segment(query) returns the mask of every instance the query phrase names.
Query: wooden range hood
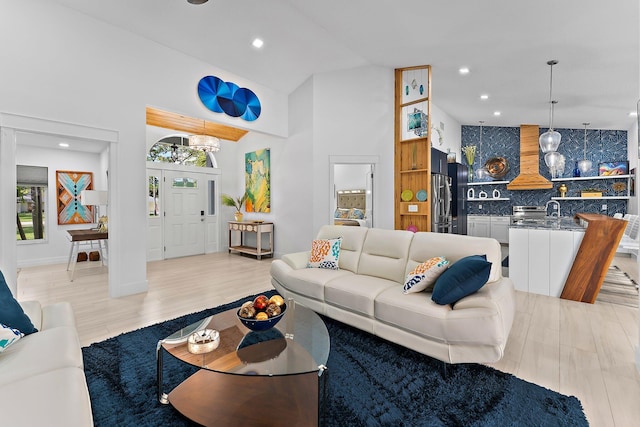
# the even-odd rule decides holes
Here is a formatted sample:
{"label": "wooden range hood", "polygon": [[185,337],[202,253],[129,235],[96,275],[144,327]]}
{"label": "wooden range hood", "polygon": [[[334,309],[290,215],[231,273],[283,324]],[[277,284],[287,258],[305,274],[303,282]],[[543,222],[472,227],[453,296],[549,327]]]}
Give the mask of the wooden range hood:
{"label": "wooden range hood", "polygon": [[524,190],[547,189],[552,188],[552,183],[539,173],[539,148],[538,144],[539,134],[539,125],[523,125],[520,126],[520,174],[506,186],[508,190]]}

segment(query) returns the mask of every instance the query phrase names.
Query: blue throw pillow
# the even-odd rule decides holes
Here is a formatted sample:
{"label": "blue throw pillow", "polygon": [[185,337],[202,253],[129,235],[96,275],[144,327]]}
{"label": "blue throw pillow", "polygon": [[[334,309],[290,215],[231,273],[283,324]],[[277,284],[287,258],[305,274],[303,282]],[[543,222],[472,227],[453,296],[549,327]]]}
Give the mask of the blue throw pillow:
{"label": "blue throw pillow", "polygon": [[462,298],[479,290],[487,281],[489,277],[492,264],[491,262],[486,261],[486,255],[474,255],[460,259],[449,267],[436,281],[432,295],[432,300],[440,305],[453,304]]}
{"label": "blue throw pillow", "polygon": [[0,323],[11,327],[20,331],[26,335],[36,332],[37,330],[14,297],[9,288],[1,271],[0,273]]}

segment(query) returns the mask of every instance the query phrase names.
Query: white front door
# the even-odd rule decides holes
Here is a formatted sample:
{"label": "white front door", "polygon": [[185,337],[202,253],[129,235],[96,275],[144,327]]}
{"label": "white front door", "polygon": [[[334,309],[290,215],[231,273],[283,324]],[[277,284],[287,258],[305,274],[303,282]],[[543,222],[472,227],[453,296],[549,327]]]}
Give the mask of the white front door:
{"label": "white front door", "polygon": [[207,180],[205,175],[190,172],[170,171],[165,171],[164,187],[165,201],[164,218],[165,258],[171,258],[201,254],[205,254],[205,214],[207,194],[206,195]]}

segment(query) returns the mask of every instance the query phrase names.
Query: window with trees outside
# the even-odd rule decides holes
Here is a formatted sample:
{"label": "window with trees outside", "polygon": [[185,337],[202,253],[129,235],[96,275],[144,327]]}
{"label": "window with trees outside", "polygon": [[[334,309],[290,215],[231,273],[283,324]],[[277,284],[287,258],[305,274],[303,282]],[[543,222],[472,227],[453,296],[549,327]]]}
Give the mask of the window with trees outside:
{"label": "window with trees outside", "polygon": [[44,241],[46,237],[45,231],[46,225],[47,190],[48,180],[48,167],[43,167],[33,166],[17,165],[17,198],[16,203],[17,213],[16,220],[17,218],[16,237],[17,241]]}

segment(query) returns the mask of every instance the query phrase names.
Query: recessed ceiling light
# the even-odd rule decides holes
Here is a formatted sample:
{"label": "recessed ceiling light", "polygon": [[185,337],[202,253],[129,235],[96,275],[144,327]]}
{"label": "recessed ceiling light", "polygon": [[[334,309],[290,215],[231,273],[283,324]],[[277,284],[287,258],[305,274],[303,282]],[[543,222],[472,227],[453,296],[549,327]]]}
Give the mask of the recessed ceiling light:
{"label": "recessed ceiling light", "polygon": [[259,38],[255,38],[252,43],[252,45],[256,48],[261,48],[263,46],[264,42]]}
{"label": "recessed ceiling light", "polygon": [[58,144],[60,147],[67,148],[69,147],[69,144],[67,143],[60,143]]}
{"label": "recessed ceiling light", "polygon": [[636,117],[638,115],[637,111],[633,111],[629,113],[629,116],[632,117]]}
{"label": "recessed ceiling light", "polygon": [[500,111],[496,111],[492,114],[495,116],[500,116],[501,114],[501,112]]}
{"label": "recessed ceiling light", "polygon": [[490,95],[485,94],[481,94],[480,97],[481,100],[488,100],[489,96]]}
{"label": "recessed ceiling light", "polygon": [[468,67],[462,67],[459,69],[459,73],[462,75],[465,75],[469,73],[470,71]]}

